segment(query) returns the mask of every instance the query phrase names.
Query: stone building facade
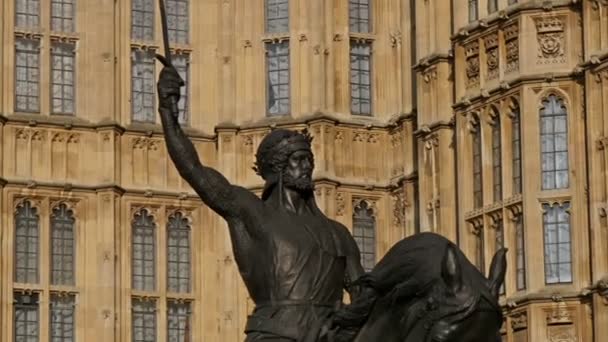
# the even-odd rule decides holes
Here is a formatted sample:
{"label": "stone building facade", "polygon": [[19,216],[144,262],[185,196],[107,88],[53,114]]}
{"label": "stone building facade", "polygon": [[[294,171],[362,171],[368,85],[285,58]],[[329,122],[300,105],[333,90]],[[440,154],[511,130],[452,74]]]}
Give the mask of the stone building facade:
{"label": "stone building facade", "polygon": [[[263,184],[252,168],[255,150],[265,134],[275,127],[308,130],[314,137],[316,198],[324,213],[350,227],[360,246],[367,269],[399,239],[420,231],[436,231],[459,243],[472,261],[486,271],[496,247],[509,247],[509,267],[501,301],[505,311],[503,341],[608,342],[608,120],[603,112],[608,106],[608,2],[601,0],[572,1],[456,0],[167,0],[173,61],[187,82],[180,104],[180,119],[205,163],[223,172],[230,180],[259,193]],[[225,223],[205,207],[178,175],[168,157],[156,113],[155,82],[161,67],[152,57],[163,48],[157,0],[5,0],[0,6],[0,288],[0,341],[242,341],[245,320],[252,307],[235,266]]]}

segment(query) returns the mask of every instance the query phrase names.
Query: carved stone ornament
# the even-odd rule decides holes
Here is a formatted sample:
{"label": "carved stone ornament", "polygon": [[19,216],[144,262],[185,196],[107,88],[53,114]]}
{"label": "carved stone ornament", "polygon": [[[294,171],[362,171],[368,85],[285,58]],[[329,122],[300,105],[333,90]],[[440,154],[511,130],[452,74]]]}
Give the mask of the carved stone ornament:
{"label": "carved stone ornament", "polygon": [[563,63],[566,61],[565,56],[565,40],[564,23],[563,18],[552,16],[548,17],[543,17],[536,19],[538,51],[538,64],[550,64]]}
{"label": "carved stone ornament", "polygon": [[345,198],[345,194],[342,192],[338,192],[336,195],[336,215],[339,216],[343,216],[345,213],[346,203]]}
{"label": "carved stone ornament", "polygon": [[466,65],[466,72],[467,80],[466,84],[467,88],[473,88],[479,85],[479,73],[480,69],[479,54],[479,44],[476,40],[465,47]]}
{"label": "carved stone ornament", "polygon": [[578,340],[575,334],[574,325],[564,325],[562,326],[552,326],[548,328],[548,336],[549,342],[575,342]]}
{"label": "carved stone ornament", "polygon": [[487,61],[486,59],[487,69],[487,79],[490,80],[497,79],[499,75],[499,58],[498,49],[499,48],[495,47],[488,50],[487,49],[486,55]]}
{"label": "carved stone ornament", "polygon": [[561,324],[572,323],[573,321],[572,313],[569,309],[562,307],[549,311],[547,314],[546,319],[548,325],[555,324]]}
{"label": "carved stone ornament", "polygon": [[407,205],[403,191],[398,191],[392,194],[393,206],[393,225],[397,227],[402,226],[405,222],[405,210]]}
{"label": "carved stone ornament", "polygon": [[525,329],[528,327],[528,320],[527,313],[524,311],[511,315],[511,326],[514,331]]}

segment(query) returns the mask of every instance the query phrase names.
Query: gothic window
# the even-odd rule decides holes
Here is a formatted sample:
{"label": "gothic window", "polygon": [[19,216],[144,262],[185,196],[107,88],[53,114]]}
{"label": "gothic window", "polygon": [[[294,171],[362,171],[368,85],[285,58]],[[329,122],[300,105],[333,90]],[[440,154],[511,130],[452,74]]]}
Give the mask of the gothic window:
{"label": "gothic window", "polygon": [[522,191],[522,167],[521,144],[521,134],[520,117],[519,108],[517,107],[512,113],[512,170],[513,192],[515,194],[520,194]]}
{"label": "gothic window", "polygon": [[372,44],[368,42],[351,41],[350,52],[350,76],[351,98],[351,112],[355,115],[366,115],[368,116],[372,114],[371,102],[371,62]]}
{"label": "gothic window", "polygon": [[[504,234],[504,223],[502,218],[499,218],[495,223],[496,225],[495,230],[496,228],[495,237],[495,247],[496,251],[505,247]],[[500,289],[500,293],[501,295],[505,294],[505,285],[504,282]]]}
{"label": "gothic window", "polygon": [[133,49],[131,55],[132,59],[131,72],[131,83],[132,87],[131,91],[132,111],[132,121],[154,123],[156,115],[155,100],[156,96],[155,83],[155,67],[154,52],[150,50]]}
{"label": "gothic window", "polygon": [[265,0],[265,7],[266,19],[265,17],[266,31],[268,33],[274,33],[289,32],[289,0]]}
{"label": "gothic window", "polygon": [[472,22],[477,20],[478,18],[478,1],[476,0],[468,0],[468,10],[469,22]]}
{"label": "gothic window", "polygon": [[492,127],[492,154],[493,162],[492,160],[493,172],[493,198],[495,203],[502,200],[502,164],[501,141],[501,122],[500,117],[497,112],[494,119],[494,124]]}
{"label": "gothic window", "polygon": [[136,298],[132,298],[132,342],[157,342],[157,331],[156,302],[151,300],[143,300]]}
{"label": "gothic window", "polygon": [[169,292],[184,293],[190,292],[191,276],[191,240],[190,235],[191,231],[188,219],[184,217],[181,213],[177,213],[168,219],[167,245],[167,284]]}
{"label": "gothic window", "polygon": [[168,30],[169,40],[171,43],[184,44],[188,44],[189,40],[189,0],[166,0],[166,10]]}
{"label": "gothic window", "polygon": [[491,13],[489,14],[496,12],[498,9],[498,0],[488,0],[488,13]]}
{"label": "gothic window", "polygon": [[153,217],[145,209],[141,209],[136,213],[132,223],[132,285],[133,289],[151,291],[155,290],[156,284],[156,229]]}
{"label": "gothic window", "polygon": [[361,255],[361,260],[363,268],[367,271],[369,271],[375,266],[376,258],[376,225],[373,211],[366,201],[362,201],[354,208],[353,221],[353,236],[359,248]]}
{"label": "gothic window", "polygon": [[568,140],[567,119],[567,112],[562,100],[555,95],[551,95],[543,102],[543,106],[540,111],[541,158],[542,164],[542,189],[544,190],[569,188],[569,182]]}
{"label": "gothic window", "polygon": [[74,32],[75,0],[52,0],[51,7],[51,29],[56,32]]}
{"label": "gothic window", "polygon": [[75,339],[74,335],[75,323],[75,295],[70,295],[62,296],[55,294],[51,294],[50,314],[51,318],[50,331],[50,342],[73,342]]}
{"label": "gothic window", "polygon": [[178,72],[181,77],[185,82],[185,86],[180,88],[180,99],[178,103],[179,115],[178,119],[180,124],[184,125],[188,124],[189,118],[189,102],[190,66],[190,58],[188,54],[172,54],[172,63],[175,68]]}
{"label": "gothic window", "polygon": [[524,290],[526,287],[526,280],[525,257],[525,251],[524,230],[523,215],[519,214],[517,217],[515,223],[516,247],[516,276],[517,290]]}
{"label": "gothic window", "polygon": [[132,0],[131,17],[131,38],[135,40],[144,40],[149,41],[154,40],[155,1],[153,0]]}
{"label": "gothic window", "polygon": [[26,112],[40,112],[40,103],[39,99],[40,91],[40,39],[15,38],[15,111]]}
{"label": "gothic window", "polygon": [[367,33],[371,31],[370,24],[370,8],[371,8],[370,4],[371,0],[349,0],[349,24],[351,32],[363,33]]}
{"label": "gothic window", "polygon": [[483,187],[482,164],[482,147],[481,130],[481,126],[479,123],[473,135],[472,149],[473,151],[473,190],[474,208],[479,208],[483,206]]}
{"label": "gothic window", "polygon": [[39,262],[38,258],[39,248],[39,217],[36,208],[32,207],[30,201],[26,201],[17,207],[15,218],[15,242],[14,246],[15,256],[15,270],[14,281],[18,283],[38,283],[39,277]]}
{"label": "gothic window", "polygon": [[266,43],[266,57],[267,79],[268,92],[267,97],[267,112],[269,116],[276,115],[281,115],[288,114],[290,110],[290,68],[289,41],[282,41],[280,42],[274,42]]}
{"label": "gothic window", "polygon": [[485,273],[485,255],[484,257],[485,249],[485,241],[483,225],[482,227],[478,227],[475,236],[476,265],[480,271],[480,272]]}
{"label": "gothic window", "polygon": [[34,28],[39,26],[40,20],[40,0],[15,0],[15,23],[17,27],[22,28]]}
{"label": "gothic window", "polygon": [[572,257],[571,244],[570,217],[569,210],[571,205],[567,202],[561,205],[555,204],[543,204],[544,251],[545,279],[546,284],[568,283],[572,283]]}
{"label": "gothic window", "polygon": [[182,342],[191,341],[190,314],[190,303],[188,302],[181,303],[174,301],[169,301],[168,306],[167,325],[168,337],[167,341],[174,342]]}
{"label": "gothic window", "polygon": [[68,209],[65,203],[53,209],[51,220],[51,283],[55,285],[74,285],[74,242],[74,230],[75,220],[72,211]]}
{"label": "gothic window", "polygon": [[52,113],[57,114],[74,114],[74,91],[75,69],[75,44],[69,43],[52,42],[51,57],[51,85]]}
{"label": "gothic window", "polygon": [[13,342],[38,342],[40,335],[39,331],[40,327],[39,320],[39,295],[35,293],[30,294],[14,293],[14,331]]}

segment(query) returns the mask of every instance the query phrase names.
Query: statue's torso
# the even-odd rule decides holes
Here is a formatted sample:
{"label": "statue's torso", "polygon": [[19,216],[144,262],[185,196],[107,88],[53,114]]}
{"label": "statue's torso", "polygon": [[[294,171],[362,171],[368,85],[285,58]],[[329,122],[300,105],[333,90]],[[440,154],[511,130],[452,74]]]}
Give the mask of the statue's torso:
{"label": "statue's torso", "polygon": [[266,233],[260,238],[252,241],[250,250],[237,258],[243,277],[253,299],[257,304],[271,302],[290,300],[302,301],[307,300],[318,303],[331,303],[341,300],[344,281],[345,257],[342,247],[344,243],[340,238],[334,223],[323,216],[310,214],[297,216],[284,212],[271,211],[265,215],[263,231]]}
{"label": "statue's torso", "polygon": [[241,274],[252,298],[256,304],[256,308],[248,321],[246,332],[266,332],[275,335],[299,340],[321,322],[325,320],[337,303],[341,303],[344,285],[346,262],[344,248],[346,236],[339,233],[337,225],[321,214],[295,215],[273,209],[261,214],[264,234],[261,238],[254,239],[242,253],[235,253]]}

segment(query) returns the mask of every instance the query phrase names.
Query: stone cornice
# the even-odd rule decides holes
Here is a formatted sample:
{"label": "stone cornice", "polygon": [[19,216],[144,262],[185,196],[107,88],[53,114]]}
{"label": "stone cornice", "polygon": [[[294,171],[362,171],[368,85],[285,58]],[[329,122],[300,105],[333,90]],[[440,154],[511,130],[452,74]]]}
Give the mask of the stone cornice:
{"label": "stone cornice", "polygon": [[507,91],[512,88],[525,84],[544,82],[555,82],[576,80],[578,78],[583,74],[581,69],[577,67],[576,69],[570,72],[563,72],[523,75],[507,81],[502,82],[498,85],[492,88],[486,89],[482,89],[477,93],[469,97],[464,97],[451,106],[456,110],[462,110],[491,101],[491,97],[496,95],[503,96],[508,93]]}
{"label": "stone cornice", "polygon": [[[126,126],[120,125],[118,122],[109,120],[93,123],[71,116],[52,116],[36,114],[16,114],[8,116],[0,114],[0,122],[7,124],[23,124],[36,127],[63,129],[76,129],[88,131],[97,131],[112,130],[121,135],[132,133],[137,133],[146,134],[150,136],[163,136],[162,126],[159,124],[133,123]],[[182,129],[191,138],[206,140],[214,140],[215,136],[200,131],[187,126]]]}
{"label": "stone cornice", "polygon": [[456,30],[457,33],[452,36],[451,39],[454,43],[461,43],[470,39],[471,39],[471,36],[476,36],[486,31],[489,31],[512,19],[512,17],[524,12],[537,11],[541,10],[545,12],[568,8],[574,6],[580,6],[581,1],[577,0],[555,0],[551,1],[531,1],[515,4],[479,20],[473,22]]}
{"label": "stone cornice", "polygon": [[5,186],[7,183],[7,181],[5,179],[1,178],[0,179],[0,188]]}
{"label": "stone cornice", "polygon": [[452,120],[448,121],[440,120],[441,121],[436,121],[430,124],[424,124],[420,126],[420,128],[413,132],[416,138],[423,138],[429,134],[438,131],[442,129],[451,129],[454,127],[454,123]]}
{"label": "stone cornice", "polygon": [[332,113],[322,112],[317,112],[312,114],[306,115],[296,118],[289,116],[264,118],[254,122],[249,122],[238,125],[231,123],[220,123],[215,128],[216,132],[224,130],[234,130],[238,132],[247,130],[266,129],[271,129],[285,127],[290,127],[300,125],[304,125],[308,126],[319,123],[327,123],[332,125],[352,128],[383,129],[394,127],[405,121],[414,121],[416,116],[415,112],[394,114],[389,120],[381,120],[375,117],[359,116],[342,117]]}
{"label": "stone cornice", "polygon": [[524,306],[532,304],[545,303],[568,302],[574,302],[583,300],[588,298],[591,293],[587,288],[579,291],[572,289],[571,286],[565,287],[557,285],[559,286],[549,286],[544,289],[543,292],[527,293],[500,299],[500,304],[506,312],[516,310]]}
{"label": "stone cornice", "polygon": [[419,72],[433,65],[441,63],[450,63],[453,59],[453,55],[450,51],[449,53],[435,53],[422,58],[411,68],[415,71]]}

